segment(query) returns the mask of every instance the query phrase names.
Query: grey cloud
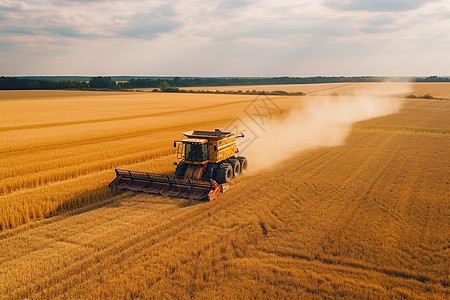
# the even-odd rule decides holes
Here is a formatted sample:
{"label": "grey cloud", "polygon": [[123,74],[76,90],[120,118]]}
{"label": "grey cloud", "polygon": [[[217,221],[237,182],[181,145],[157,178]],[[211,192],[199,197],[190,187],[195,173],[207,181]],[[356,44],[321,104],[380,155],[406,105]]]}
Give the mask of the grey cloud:
{"label": "grey cloud", "polygon": [[[118,1],[110,0],[52,0],[51,3],[56,4],[65,4],[63,5],[78,3],[95,3],[112,2],[116,2]],[[124,0],[123,2],[125,2]]]}
{"label": "grey cloud", "polygon": [[125,37],[148,38],[152,39],[158,36],[159,34],[173,31],[178,25],[177,23],[173,22],[156,21],[150,20],[146,20],[148,21],[138,22],[133,24],[119,31],[120,35]]}
{"label": "grey cloud", "polygon": [[4,28],[0,29],[0,33],[5,34],[24,35],[31,35],[36,34],[36,30],[28,28],[21,28],[15,27],[13,28]]}
{"label": "grey cloud", "polygon": [[336,9],[354,11],[404,11],[416,9],[434,0],[425,0],[326,0],[323,5]]}
{"label": "grey cloud", "polygon": [[253,0],[220,0],[222,1],[217,1],[218,4],[217,7],[218,10],[236,10],[241,9],[255,3],[257,1]]}
{"label": "grey cloud", "polygon": [[284,42],[295,43],[299,40],[303,42],[306,40],[320,40],[351,35],[355,33],[357,29],[355,25],[356,21],[347,17],[341,17],[327,18],[314,15],[309,15],[305,14],[300,17],[294,13],[284,12],[278,15],[273,14],[269,17],[262,15],[257,15],[252,18],[246,18],[236,19],[222,27],[218,30],[213,27],[204,27],[204,31],[199,34],[209,37],[217,41],[230,41],[243,39],[250,40],[284,40]]}
{"label": "grey cloud", "polygon": [[30,9],[30,6],[26,3],[23,1],[17,1],[7,0],[1,3],[0,4],[0,11],[14,11],[12,12],[28,10]]}
{"label": "grey cloud", "polygon": [[359,30],[364,33],[371,34],[383,33],[394,32],[403,29],[405,25],[400,23],[397,18],[390,16],[383,15],[383,16],[368,17],[366,21],[359,24]]}
{"label": "grey cloud", "polygon": [[[111,8],[104,0],[102,4],[94,9],[81,10],[73,7],[69,10],[65,10],[61,7],[35,6],[33,10],[21,12],[17,11],[0,12],[0,33],[12,35],[36,35],[59,36],[69,38],[84,38],[88,39],[98,37],[134,37],[150,39],[156,38],[161,33],[170,32],[179,26],[179,22],[176,20],[177,15],[172,6],[167,4],[157,5],[146,5],[144,9],[134,3],[130,11],[125,11],[119,15],[113,16],[107,14],[113,12],[118,13],[117,8],[114,12],[114,6],[111,10],[103,12],[101,7]],[[73,2],[88,2],[92,3],[100,1],[78,0]],[[59,3],[70,1],[55,1]]]}
{"label": "grey cloud", "polygon": [[[0,28],[0,35],[2,35],[4,39],[1,48],[2,50],[13,49],[13,45],[16,43],[22,44],[24,42],[13,42],[8,39],[8,36],[26,36],[30,37],[43,36],[52,36],[57,39],[50,41],[42,42],[46,44],[50,43],[54,43],[59,44],[61,40],[57,37],[70,38],[81,38],[86,39],[100,37],[92,34],[87,34],[79,31],[75,28],[69,26],[57,25],[49,25],[37,27],[34,28],[28,25],[24,25],[21,27],[16,26],[14,27],[6,27]],[[10,47],[6,47],[9,43]]]}
{"label": "grey cloud", "polygon": [[[13,0],[0,0],[0,53],[0,65],[8,62],[11,70],[19,71],[19,66],[12,65],[6,53],[22,53],[21,58],[34,58],[36,53],[47,59],[56,70],[56,56],[63,55],[60,61],[68,62],[67,68],[58,72],[98,72],[84,57],[97,57],[96,61],[105,61],[105,70],[118,73],[126,72],[142,74],[150,69],[157,73],[181,73],[197,75],[222,75],[226,74],[269,75],[297,72],[296,67],[316,74],[323,72],[343,72],[339,65],[332,66],[333,60],[349,63],[348,72],[376,70],[367,62],[367,57],[378,57],[382,51],[388,55],[402,58],[405,49],[419,49],[428,55],[445,53],[449,43],[446,35],[448,26],[448,6],[444,0],[428,5],[424,10],[418,9],[426,2],[417,0],[404,1],[396,0],[387,1],[325,0],[324,5],[318,5],[312,1],[257,1],[219,0],[215,1],[199,0],[170,0],[166,1],[144,0],[116,1],[112,0],[25,0],[31,8],[22,10],[1,9],[2,5],[19,1]],[[124,54],[132,64],[112,65],[105,58]],[[36,72],[46,72],[39,67],[22,63],[22,68]],[[190,57],[190,62],[186,63],[186,57]]]}
{"label": "grey cloud", "polygon": [[130,16],[117,16],[113,19],[125,21],[125,25],[118,30],[117,33],[123,36],[129,37],[146,38],[154,38],[160,34],[170,32],[172,31],[181,25],[177,20],[177,16],[172,6],[166,5],[161,5],[163,6],[152,8]]}
{"label": "grey cloud", "polygon": [[[17,45],[9,42],[9,41],[0,40],[0,53],[5,53],[3,54],[10,52],[16,52],[17,50]],[[2,62],[2,60],[0,58],[0,65]],[[0,66],[1,68],[1,65]]]}
{"label": "grey cloud", "polygon": [[48,27],[44,27],[41,31],[45,33],[55,34],[63,37],[76,38],[89,38],[98,37],[98,36],[81,32],[75,28],[67,26],[46,26]]}

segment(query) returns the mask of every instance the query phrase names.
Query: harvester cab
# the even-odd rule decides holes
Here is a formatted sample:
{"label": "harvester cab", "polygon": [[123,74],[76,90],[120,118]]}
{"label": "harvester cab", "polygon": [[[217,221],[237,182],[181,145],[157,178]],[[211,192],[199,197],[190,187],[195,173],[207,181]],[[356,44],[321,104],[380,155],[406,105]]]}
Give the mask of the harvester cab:
{"label": "harvester cab", "polygon": [[236,144],[236,138],[245,137],[242,133],[237,136],[230,132],[225,132],[217,129],[213,131],[196,131],[184,132],[186,139],[174,141],[174,146],[177,150],[177,158],[182,161],[174,163],[176,165],[175,176],[115,169],[117,177],[108,185],[114,192],[118,190],[128,190],[153,194],[161,194],[167,196],[183,197],[198,200],[209,201],[215,198],[221,191],[224,192],[228,189],[228,182],[234,177],[246,171],[247,167],[247,159],[242,156],[235,156],[239,151]]}
{"label": "harvester cab", "polygon": [[185,139],[181,141],[174,141],[174,148],[177,148],[177,158],[182,159],[193,164],[200,163],[200,164],[207,163],[209,157],[208,148],[208,140],[204,139]]}

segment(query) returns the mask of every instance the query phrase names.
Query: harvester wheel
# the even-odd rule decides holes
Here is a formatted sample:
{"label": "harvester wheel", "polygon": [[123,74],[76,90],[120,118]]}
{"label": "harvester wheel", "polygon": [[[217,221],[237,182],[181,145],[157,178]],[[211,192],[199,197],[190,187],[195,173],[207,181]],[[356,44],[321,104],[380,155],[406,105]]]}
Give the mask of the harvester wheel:
{"label": "harvester wheel", "polygon": [[233,158],[229,159],[229,162],[233,170],[233,172],[234,176],[238,176],[241,172],[241,170],[240,163],[238,159],[234,159]]}
{"label": "harvester wheel", "polygon": [[214,163],[208,163],[203,173],[203,179],[205,179],[209,180],[214,178],[214,173],[217,168],[217,165]]}
{"label": "harvester wheel", "polygon": [[179,162],[176,168],[175,172],[175,176],[178,177],[184,177],[186,170],[188,166],[189,165],[184,162]]}
{"label": "harvester wheel", "polygon": [[241,173],[243,173],[247,170],[248,164],[248,162],[246,158],[247,157],[239,156],[236,158],[239,160],[240,164]]}
{"label": "harvester wheel", "polygon": [[233,171],[232,166],[228,163],[221,163],[217,171],[216,178],[217,183],[221,184],[229,182],[232,179],[233,175]]}

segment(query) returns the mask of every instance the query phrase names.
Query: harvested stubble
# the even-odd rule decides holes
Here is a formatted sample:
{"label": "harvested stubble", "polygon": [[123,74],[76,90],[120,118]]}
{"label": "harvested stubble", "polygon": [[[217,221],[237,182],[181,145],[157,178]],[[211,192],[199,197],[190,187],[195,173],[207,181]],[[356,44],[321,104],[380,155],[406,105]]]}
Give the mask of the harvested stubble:
{"label": "harvested stubble", "polygon": [[[444,298],[448,296],[449,189],[448,158],[450,149],[446,119],[450,106],[448,101],[441,102],[409,100],[399,114],[363,122],[355,125],[344,146],[308,150],[271,170],[234,179],[229,192],[220,196],[216,202],[198,204],[194,201],[128,193],[112,198],[105,185],[114,177],[113,166],[165,173],[173,172],[171,141],[180,137],[181,131],[197,128],[224,127],[252,98],[200,95],[196,105],[210,106],[199,112],[181,112],[166,116],[69,125],[17,130],[5,130],[0,133],[10,143],[0,145],[2,178],[21,178],[15,186],[13,179],[1,185],[0,210],[3,229],[29,223],[0,233],[0,292],[6,298],[273,298]],[[116,117],[130,115],[130,109],[121,116],[120,109],[129,102],[116,100]],[[148,102],[169,101],[149,93],[144,94]],[[292,98],[278,98],[280,106],[287,109],[292,102]],[[227,110],[211,108],[211,96],[224,106]],[[175,102],[186,95],[170,95]],[[32,219],[56,215],[36,223]],[[119,94],[126,98],[142,94]],[[2,127],[21,125],[9,123]]]}

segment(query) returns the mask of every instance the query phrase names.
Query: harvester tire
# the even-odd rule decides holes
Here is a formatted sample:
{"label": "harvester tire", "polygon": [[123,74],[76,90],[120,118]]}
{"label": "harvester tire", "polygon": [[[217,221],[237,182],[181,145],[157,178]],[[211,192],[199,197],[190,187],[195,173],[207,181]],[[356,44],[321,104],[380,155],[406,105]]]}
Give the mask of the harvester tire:
{"label": "harvester tire", "polygon": [[247,172],[246,171],[248,166],[248,162],[246,158],[247,157],[239,156],[236,158],[239,160],[240,164],[241,173]]}
{"label": "harvester tire", "polygon": [[188,166],[189,165],[184,162],[179,162],[176,168],[175,172],[175,176],[180,178],[184,177],[186,170]]}
{"label": "harvester tire", "polygon": [[233,158],[229,159],[229,162],[233,170],[233,172],[234,176],[238,176],[241,172],[241,170],[240,163],[238,159],[234,159]]}
{"label": "harvester tire", "polygon": [[203,172],[203,174],[202,178],[208,180],[213,179],[214,177],[214,173],[218,167],[217,164],[213,163],[208,163]]}
{"label": "harvester tire", "polygon": [[215,177],[218,184],[228,183],[233,177],[233,171],[232,166],[228,163],[223,163],[221,164],[220,164]]}

